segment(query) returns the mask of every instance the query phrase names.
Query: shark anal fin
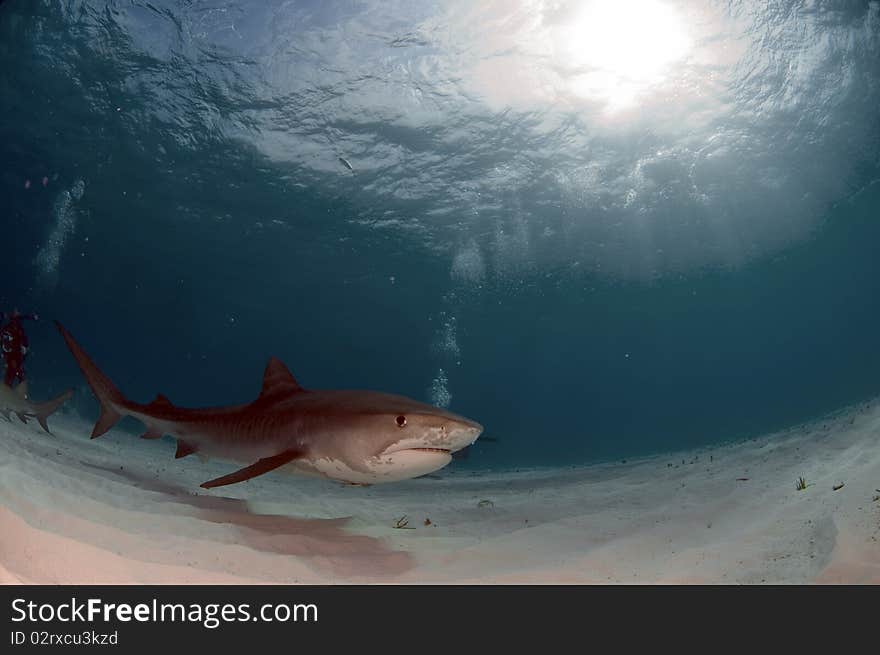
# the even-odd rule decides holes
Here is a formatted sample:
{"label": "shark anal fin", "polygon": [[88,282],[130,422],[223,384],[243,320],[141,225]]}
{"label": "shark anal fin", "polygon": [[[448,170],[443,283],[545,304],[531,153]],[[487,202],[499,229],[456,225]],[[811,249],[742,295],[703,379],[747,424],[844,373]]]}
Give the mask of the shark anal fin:
{"label": "shark anal fin", "polygon": [[177,449],[175,454],[175,458],[178,459],[186,456],[196,452],[198,448],[181,439],[178,439],[177,444]]}
{"label": "shark anal fin", "polygon": [[208,481],[200,485],[203,488],[209,489],[215,487],[238,483],[269,472],[286,464],[304,455],[304,451],[297,449],[288,449],[276,455],[261,459],[249,466],[245,467],[227,475]]}

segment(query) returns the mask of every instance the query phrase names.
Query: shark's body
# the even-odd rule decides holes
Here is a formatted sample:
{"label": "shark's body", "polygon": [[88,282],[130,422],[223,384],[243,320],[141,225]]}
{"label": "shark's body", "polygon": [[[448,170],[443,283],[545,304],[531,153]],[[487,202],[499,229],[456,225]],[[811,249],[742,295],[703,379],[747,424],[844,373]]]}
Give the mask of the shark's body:
{"label": "shark's body", "polygon": [[36,418],[45,431],[51,434],[47,422],[48,417],[73,395],[73,390],[68,390],[54,399],[41,403],[32,402],[28,397],[27,382],[22,382],[13,389],[4,383],[0,381],[0,413],[9,421],[13,413],[25,424],[29,418]]}
{"label": "shark's body", "polygon": [[209,488],[242,481],[281,467],[355,484],[390,482],[420,476],[442,468],[450,462],[453,453],[475,442],[483,427],[463,417],[405,397],[372,391],[304,390],[281,362],[273,357],[266,366],[261,394],[255,401],[243,405],[202,409],[177,408],[161,395],[147,406],[127,400],[98,368],[64,328],[56,324],[102,407],[91,438],[101,436],[126,415],[139,419],[148,427],[144,438],[158,438],[166,434],[178,439],[176,458],[196,453],[250,464],[243,469],[200,485]]}

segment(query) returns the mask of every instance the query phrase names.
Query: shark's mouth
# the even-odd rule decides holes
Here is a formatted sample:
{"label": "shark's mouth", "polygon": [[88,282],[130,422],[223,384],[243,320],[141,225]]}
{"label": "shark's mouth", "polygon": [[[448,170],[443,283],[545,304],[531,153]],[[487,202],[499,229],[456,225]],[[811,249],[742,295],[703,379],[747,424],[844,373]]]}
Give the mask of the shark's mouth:
{"label": "shark's mouth", "polygon": [[457,444],[449,443],[443,440],[436,440],[417,439],[407,439],[392,445],[385,450],[382,454],[387,456],[396,454],[407,453],[411,455],[434,456],[444,455],[451,456],[452,452],[458,449]]}
{"label": "shark's mouth", "polygon": [[431,447],[415,447],[411,448],[407,448],[406,450],[416,451],[423,452],[434,452],[439,453],[448,454],[452,452],[448,449],[439,448]]}

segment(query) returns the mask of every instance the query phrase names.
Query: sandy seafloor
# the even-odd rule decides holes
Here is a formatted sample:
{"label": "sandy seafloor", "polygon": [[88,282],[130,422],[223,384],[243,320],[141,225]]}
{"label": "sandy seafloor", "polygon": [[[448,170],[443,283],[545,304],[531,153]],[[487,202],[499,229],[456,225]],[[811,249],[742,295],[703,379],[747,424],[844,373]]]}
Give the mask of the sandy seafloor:
{"label": "sandy seafloor", "polygon": [[[436,477],[363,488],[278,473],[210,492],[198,488],[199,483],[233,469],[233,464],[190,457],[175,461],[171,441],[143,441],[119,429],[90,442],[90,425],[70,414],[51,417],[52,438],[34,424],[0,422],[0,582],[7,583],[758,583],[880,583],[880,400],[783,432],[732,444],[587,467],[505,472],[464,472],[446,468]],[[809,483],[805,491],[795,489],[800,475]],[[407,528],[393,527],[405,515]]]}

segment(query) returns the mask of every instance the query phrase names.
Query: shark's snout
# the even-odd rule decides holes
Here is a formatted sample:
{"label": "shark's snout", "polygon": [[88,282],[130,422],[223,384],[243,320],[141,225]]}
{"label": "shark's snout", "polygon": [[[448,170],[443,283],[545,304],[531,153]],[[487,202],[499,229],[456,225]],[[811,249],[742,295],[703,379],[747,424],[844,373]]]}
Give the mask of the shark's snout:
{"label": "shark's snout", "polygon": [[462,445],[458,448],[456,450],[472,445],[484,430],[483,425],[466,419],[458,429],[461,435],[461,439]]}
{"label": "shark's snout", "polygon": [[451,452],[456,452],[473,444],[483,430],[483,425],[464,418],[449,422],[444,428],[444,433],[443,438],[439,440],[446,444],[447,449]]}

